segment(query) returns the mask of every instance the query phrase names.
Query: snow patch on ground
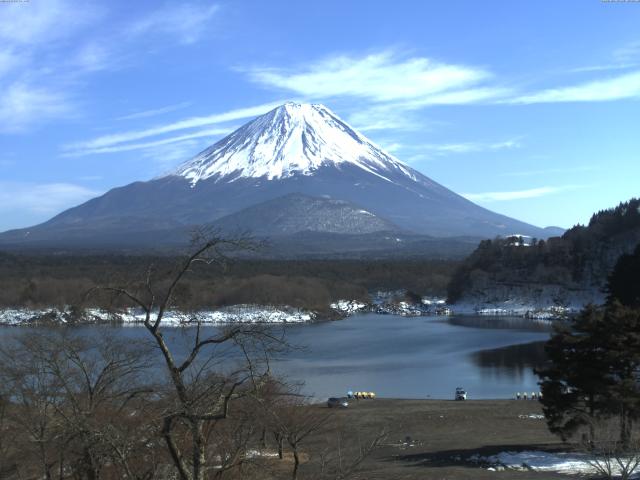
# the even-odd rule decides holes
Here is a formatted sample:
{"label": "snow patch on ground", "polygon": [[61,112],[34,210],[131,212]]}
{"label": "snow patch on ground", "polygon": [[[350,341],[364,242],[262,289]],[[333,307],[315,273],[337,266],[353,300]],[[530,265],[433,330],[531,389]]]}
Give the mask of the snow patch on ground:
{"label": "snow patch on ground", "polygon": [[570,291],[563,287],[556,285],[546,285],[531,287],[526,289],[521,286],[511,286],[501,285],[479,291],[471,292],[451,306],[455,314],[501,315],[520,316],[536,319],[547,320],[565,317],[581,311],[588,303],[599,304],[605,302],[604,293],[596,289]]}
{"label": "snow patch on ground", "polygon": [[356,313],[367,309],[368,305],[365,303],[360,302],[356,300],[337,300],[339,301],[330,304],[330,308],[331,308],[340,312],[348,315]]}
{"label": "snow patch on ground", "polygon": [[404,297],[404,291],[397,291],[393,292],[379,291],[373,297],[373,303],[364,303],[357,300],[340,300],[330,304],[330,308],[345,316],[361,313],[369,312],[383,315],[387,314],[405,316],[418,316],[447,315],[451,314],[451,310],[447,308],[444,300],[435,298],[424,298],[418,303],[414,303],[406,301],[399,301],[396,299]]}
{"label": "snow patch on ground", "polygon": [[528,318],[538,320],[552,320],[569,316],[578,312],[583,308],[584,304],[562,304],[531,302],[520,299],[514,299],[501,302],[495,302],[478,303],[470,301],[465,301],[457,302],[450,307],[455,314],[471,314],[485,316],[515,316]]}
{"label": "snow patch on ground", "polygon": [[[582,453],[552,453],[541,451],[531,451],[511,452],[508,451],[487,457],[476,455],[469,457],[468,460],[475,463],[486,465],[488,470],[496,471],[499,470],[516,470],[525,471],[532,470],[540,472],[553,472],[572,475],[589,475],[598,473],[596,468],[590,462],[592,457]],[[639,478],[639,473],[635,473],[631,478]]]}
{"label": "snow patch on ground", "polygon": [[[256,323],[300,323],[309,322],[315,319],[315,313],[289,307],[269,307],[253,305],[236,305],[215,310],[187,313],[176,311],[169,311],[164,314],[162,321],[164,325],[187,325],[199,322],[205,324]],[[117,311],[109,311],[98,309],[87,309],[79,315],[69,309],[51,309],[10,309],[0,310],[0,325],[10,325],[14,326],[44,323],[57,323],[61,324],[80,323],[115,323],[136,325],[144,322],[145,314],[141,309],[128,309]]]}

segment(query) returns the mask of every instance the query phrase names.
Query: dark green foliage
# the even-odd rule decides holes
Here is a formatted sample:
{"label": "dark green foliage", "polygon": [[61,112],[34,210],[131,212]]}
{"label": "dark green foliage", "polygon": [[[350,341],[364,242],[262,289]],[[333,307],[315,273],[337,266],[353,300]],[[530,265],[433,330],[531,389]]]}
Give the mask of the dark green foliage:
{"label": "dark green foliage", "polygon": [[550,430],[566,440],[583,427],[593,427],[598,419],[615,417],[619,419],[621,444],[626,445],[631,437],[632,425],[640,416],[640,309],[624,306],[616,299],[612,299],[610,304],[605,307],[588,306],[568,324],[559,326],[545,348],[549,361],[547,367],[536,372],[540,376],[543,408]]}
{"label": "dark green foliage", "polygon": [[[509,237],[482,241],[477,248],[456,270],[448,287],[448,299],[454,303],[470,291],[485,289],[493,285],[521,286],[526,287],[538,285],[559,285],[568,289],[597,288],[603,287],[617,259],[620,255],[633,249],[640,241],[640,199],[632,199],[611,209],[593,214],[588,226],[574,226],[561,237],[552,237],[545,241],[532,242],[530,246],[518,246]],[[638,260],[626,270],[637,269]]]}
{"label": "dark green foliage", "polygon": [[606,308],[604,321],[608,329],[606,338],[606,342],[602,342],[602,348],[605,349],[609,368],[609,379],[611,383],[608,393],[610,413],[619,417],[621,426],[621,441],[626,444],[630,440],[633,423],[640,418],[640,309],[627,307],[614,300],[613,304]]}
{"label": "dark green foliage", "polygon": [[640,244],[632,254],[624,254],[619,258],[609,279],[607,303],[611,304],[617,299],[621,304],[629,307],[640,308]]}
{"label": "dark green foliage", "polygon": [[[451,274],[458,262],[440,260],[241,260],[235,259],[223,267],[198,265],[176,292],[178,306],[185,308],[204,308],[245,303],[279,304],[321,310],[331,302],[340,299],[368,300],[369,291],[405,289],[411,290],[416,298],[421,295],[443,295]],[[86,291],[97,285],[134,285],[144,279],[149,265],[153,265],[153,278],[162,278],[176,266],[176,258],[126,255],[18,255],[0,253],[0,307],[45,307],[84,304]],[[126,305],[123,298],[112,304],[113,298],[93,295],[91,299],[92,305],[121,307]]]}
{"label": "dark green foliage", "polygon": [[548,367],[535,371],[540,378],[543,409],[550,430],[566,440],[582,427],[588,426],[597,416],[607,410],[608,406],[606,393],[611,385],[607,375],[607,364],[602,347],[599,341],[604,338],[607,330],[602,310],[590,305],[568,324],[561,324],[556,327],[555,333],[544,347],[548,357]]}

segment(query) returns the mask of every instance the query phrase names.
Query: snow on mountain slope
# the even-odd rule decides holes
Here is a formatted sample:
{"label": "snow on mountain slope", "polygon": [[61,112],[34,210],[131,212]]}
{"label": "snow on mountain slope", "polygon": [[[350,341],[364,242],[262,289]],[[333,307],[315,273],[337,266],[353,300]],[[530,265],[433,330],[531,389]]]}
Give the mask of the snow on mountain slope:
{"label": "snow on mountain slope", "polygon": [[401,173],[415,181],[415,176],[409,168],[358,133],[325,106],[317,104],[286,103],[246,124],[227,137],[208,148],[178,168],[174,174],[187,178],[193,186],[200,181],[216,176],[221,180],[229,182],[245,177],[265,177],[269,180],[286,178],[295,174],[310,175],[324,164],[331,163],[336,164],[349,163],[390,182],[389,173]]}
{"label": "snow on mountain slope", "polygon": [[[279,235],[285,232],[315,232],[316,236],[344,233],[369,235],[373,232],[398,229],[404,232],[432,237],[477,237],[488,238],[515,232],[540,238],[548,237],[542,229],[490,211],[477,205],[401,162],[361,135],[322,105],[287,103],[253,120],[205,150],[168,175],[119,187],[66,211],[39,225],[0,234],[0,244],[23,245],[155,245],[187,241],[185,233],[195,225],[209,225],[223,218],[256,231]],[[354,206],[332,209],[331,202],[309,202],[291,194],[342,202]],[[290,212],[290,219],[263,214],[266,207]],[[280,197],[279,203],[267,203]]]}

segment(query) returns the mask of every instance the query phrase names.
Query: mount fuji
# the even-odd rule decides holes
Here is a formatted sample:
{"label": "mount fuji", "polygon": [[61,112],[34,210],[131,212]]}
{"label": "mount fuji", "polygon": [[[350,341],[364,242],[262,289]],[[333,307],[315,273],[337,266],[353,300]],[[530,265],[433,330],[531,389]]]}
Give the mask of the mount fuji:
{"label": "mount fuji", "polygon": [[180,244],[186,241],[188,231],[197,225],[212,225],[224,230],[243,229],[274,239],[294,236],[301,239],[330,234],[337,246],[341,234],[365,243],[367,238],[388,238],[399,244],[403,238],[427,238],[462,237],[485,238],[500,235],[521,234],[545,238],[550,235],[543,229],[490,211],[477,205],[428,178],[384,151],[351,127],[324,105],[287,103],[251,121],[186,162],[167,175],[113,189],[101,196],[63,212],[46,222],[30,228],[8,231],[0,235],[0,245],[51,247],[127,247],[146,248]]}

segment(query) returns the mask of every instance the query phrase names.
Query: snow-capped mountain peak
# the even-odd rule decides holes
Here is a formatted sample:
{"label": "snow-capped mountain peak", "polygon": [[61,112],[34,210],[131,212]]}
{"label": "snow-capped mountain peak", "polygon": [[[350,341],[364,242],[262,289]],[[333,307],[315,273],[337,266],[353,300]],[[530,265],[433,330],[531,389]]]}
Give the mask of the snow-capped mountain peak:
{"label": "snow-capped mountain peak", "polygon": [[297,174],[311,175],[323,165],[349,163],[390,182],[387,173],[401,173],[415,180],[413,171],[394,157],[385,152],[351,127],[325,106],[318,104],[302,104],[290,102],[282,105],[246,124],[179,167],[174,174],[187,178],[193,186],[199,181],[214,177],[219,181],[231,182],[244,177],[265,178],[270,180],[290,177]]}

